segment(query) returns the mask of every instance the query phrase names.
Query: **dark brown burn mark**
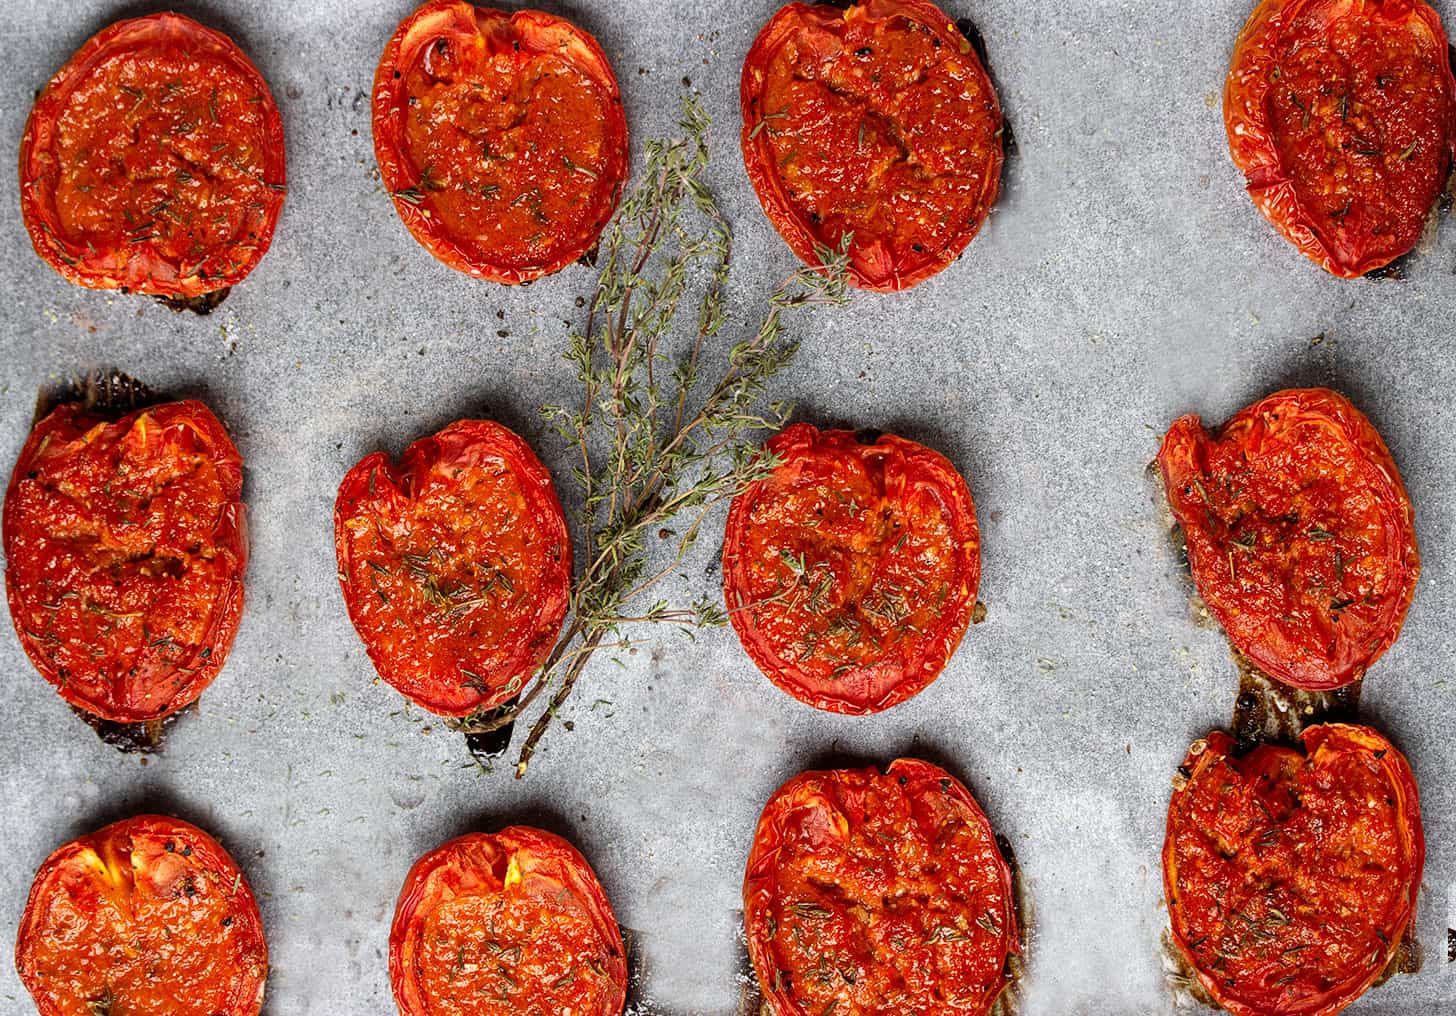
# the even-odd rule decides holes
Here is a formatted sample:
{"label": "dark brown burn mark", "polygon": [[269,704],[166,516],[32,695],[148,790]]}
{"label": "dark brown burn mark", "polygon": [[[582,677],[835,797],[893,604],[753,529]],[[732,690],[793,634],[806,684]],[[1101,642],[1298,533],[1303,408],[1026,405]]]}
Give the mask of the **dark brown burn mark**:
{"label": "dark brown burn mark", "polygon": [[494,730],[474,733],[468,732],[464,734],[467,750],[476,760],[485,763],[500,758],[509,749],[514,729],[514,721]]}
{"label": "dark brown burn mark", "polygon": [[123,753],[149,756],[162,754],[167,738],[176,724],[185,716],[197,713],[197,703],[193,702],[167,717],[138,723],[125,723],[108,720],[72,705],[71,710],[91,727],[103,742]]}
{"label": "dark brown burn mark", "polygon": [[578,258],[578,263],[590,268],[596,268],[599,261],[601,245],[601,237],[599,233],[597,240]]}
{"label": "dark brown burn mark", "polygon": [[459,722],[458,727],[463,734],[468,752],[479,763],[486,766],[502,756],[509,749],[514,731],[514,721],[489,729],[501,717],[507,714],[517,706],[518,696],[494,709],[475,714]]}
{"label": "dark brown burn mark", "polygon": [[1406,277],[1406,266],[1416,253],[1414,250],[1399,256],[1387,264],[1366,272],[1363,277],[1368,280],[1375,281],[1404,281]]}
{"label": "dark brown burn mark", "polygon": [[108,417],[119,418],[134,410],[158,403],[165,400],[142,382],[126,373],[115,369],[104,369],[58,385],[42,389],[38,392],[32,425],[37,424],[59,405],[77,403],[85,411]]}
{"label": "dark brown burn mark", "polygon": [[192,297],[156,296],[157,302],[171,310],[178,313],[190,311],[199,316],[209,316],[217,307],[221,305],[231,292],[231,287],[225,287],[211,292]]}
{"label": "dark brown burn mark", "polygon": [[1447,963],[1456,962],[1456,929],[1447,928]]}
{"label": "dark brown burn mark", "polygon": [[988,63],[987,51],[983,35],[973,21],[969,18],[960,18],[955,21],[955,27],[969,42],[977,57],[984,65]]}
{"label": "dark brown burn mark", "polygon": [[1332,691],[1308,691],[1292,687],[1266,675],[1242,654],[1230,645],[1230,651],[1239,672],[1239,687],[1230,728],[1241,754],[1263,743],[1296,744],[1306,728],[1328,722],[1356,722],[1362,680]]}

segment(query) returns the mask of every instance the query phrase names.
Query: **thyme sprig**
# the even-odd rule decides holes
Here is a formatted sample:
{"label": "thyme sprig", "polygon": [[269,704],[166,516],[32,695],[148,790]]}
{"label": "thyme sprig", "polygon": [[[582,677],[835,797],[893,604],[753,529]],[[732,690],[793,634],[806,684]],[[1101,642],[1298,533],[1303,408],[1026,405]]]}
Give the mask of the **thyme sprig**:
{"label": "thyme sprig", "polygon": [[[795,271],[773,293],[756,332],[730,349],[725,370],[714,381],[705,376],[713,345],[726,323],[725,294],[732,251],[732,230],[701,176],[708,164],[708,116],[695,101],[687,100],[680,124],[685,137],[646,144],[646,170],[601,240],[599,278],[582,327],[570,335],[566,355],[583,387],[579,407],[543,406],[543,415],[570,445],[577,464],[572,472],[584,498],[580,532],[588,554],[572,586],[569,621],[551,652],[511,704],[459,723],[468,734],[488,733],[511,724],[549,690],[553,693],[521,747],[514,775],[523,777],[539,744],[597,650],[632,646],[621,626],[642,623],[673,624],[685,630],[727,623],[727,614],[710,594],[681,607],[646,597],[654,586],[677,569],[694,545],[710,510],[765,475],[778,463],[759,449],[755,432],[783,427],[792,407],[765,398],[767,382],[794,358],[799,343],[785,333],[785,312],[842,303],[847,299],[845,251],[819,250],[820,264]],[[676,539],[670,559],[659,567],[651,550],[651,538]],[[691,293],[699,293],[691,331],[682,313]]]}

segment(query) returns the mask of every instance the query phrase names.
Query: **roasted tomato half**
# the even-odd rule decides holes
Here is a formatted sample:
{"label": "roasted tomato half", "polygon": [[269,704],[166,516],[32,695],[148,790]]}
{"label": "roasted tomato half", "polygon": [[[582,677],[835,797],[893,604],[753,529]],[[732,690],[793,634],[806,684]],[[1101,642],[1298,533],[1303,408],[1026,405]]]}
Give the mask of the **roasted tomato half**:
{"label": "roasted tomato half", "polygon": [[252,1016],[261,1010],[268,962],[259,910],[241,870],[221,845],[201,829],[177,819],[144,814],[118,822],[55,850],[37,873],[18,932],[15,965],[41,1016]]}
{"label": "roasted tomato half", "polygon": [[1424,861],[1424,844],[1416,785],[1408,762],[1387,740],[1366,726],[1335,724],[1307,728],[1302,751],[1265,745],[1237,758],[1230,735],[1217,731],[1191,745],[1170,804],[1163,858],[1165,889],[1174,940],[1213,999],[1236,1016],[1328,1016],[1346,1007],[1378,978],[1398,948],[1413,914]]}
{"label": "roasted tomato half", "polygon": [[1197,416],[1182,416],[1168,431],[1158,457],[1167,498],[1184,537],[1196,589],[1238,650],[1268,676],[1300,688],[1325,691],[1352,683],[1397,639],[1421,570],[1413,526],[1413,510],[1393,460],[1378,432],[1348,400],[1329,389],[1298,389],[1278,392],[1244,409],[1215,432],[1206,432]]}
{"label": "roasted tomato half", "polygon": [[943,769],[920,760],[898,759],[883,774],[874,768],[803,773],[784,784],[767,803],[757,825],[744,885],[744,918],[751,961],[772,1016],[898,1016],[912,1012],[979,1016],[988,1013],[1007,984],[1007,956],[1019,952],[1015,901],[1010,871],[988,821],[967,789]]}
{"label": "roasted tomato half", "polygon": [[754,484],[732,501],[722,559],[725,597],[732,622],[748,654],[771,681],[804,703],[832,712],[859,714],[882,711],[919,693],[937,677],[962,639],[975,609],[980,573],[980,541],[973,500],[964,479],[944,456],[914,442],[888,434],[866,444],[850,431],[822,431],[799,423],[770,439],[765,450],[781,462],[768,478]]}
{"label": "roasted tomato half", "polygon": [[8,603],[20,641],[36,668],[73,706],[112,722],[139,723],[164,717],[195,701],[221,670],[241,619],[247,549],[241,457],[219,420],[199,401],[155,405],[111,420],[70,404],[57,407],[32,430],[11,476],[4,503],[3,525]]}
{"label": "roasted tomato half", "polygon": [[1224,109],[1230,152],[1259,211],[1306,256],[1334,275],[1353,278],[1385,265],[1415,247],[1428,215],[1446,185],[1456,144],[1456,83],[1450,66],[1447,37],[1436,12],[1422,0],[1264,0],[1255,10],[1237,41],[1226,83]]}
{"label": "roasted tomato half", "polygon": [[593,36],[559,17],[537,11],[506,12],[478,7],[466,0],[431,0],[405,19],[389,43],[379,65],[373,92],[373,134],[378,165],[399,216],[418,242],[449,267],[496,282],[522,283],[557,271],[589,252],[616,207],[628,170],[628,134],[618,84],[606,57]]}
{"label": "roasted tomato half", "polygon": [[411,869],[399,897],[390,937],[389,966],[394,995],[402,1016],[517,1016],[534,1013],[571,1013],[580,1016],[619,1016],[624,1006],[627,977],[625,951],[618,925],[605,893],[585,858],[565,839],[542,830],[517,826],[492,834],[470,834],[451,841],[420,858]]}
{"label": "roasted tomato half", "polygon": [[253,271],[270,245],[286,189],[284,138],[280,114],[266,83],[249,59],[228,37],[172,12],[117,23],[91,38],[43,89],[31,113],[20,149],[21,204],[25,223],[37,252],[68,281],[91,288],[118,289],[185,299],[231,287]]}
{"label": "roasted tomato half", "polygon": [[992,82],[968,40],[931,0],[864,0],[849,6],[791,3],[779,10],[761,31],[746,58],[741,80],[742,144],[746,169],[766,214],[793,251],[807,263],[818,264],[817,244],[838,250],[850,235],[850,280],[859,287],[882,291],[904,290],[939,272],[958,257],[980,229],[996,198],[1004,155],[1002,114]]}
{"label": "roasted tomato half", "polygon": [[343,479],[335,506],[335,532],[339,577],[349,614],[379,674],[406,697],[432,712],[453,717],[493,708],[512,698],[551,649],[562,627],[569,599],[573,557],[565,517],[548,473],[526,443],[508,429],[488,421],[461,421],[411,445],[396,465],[382,452],[365,457]]}

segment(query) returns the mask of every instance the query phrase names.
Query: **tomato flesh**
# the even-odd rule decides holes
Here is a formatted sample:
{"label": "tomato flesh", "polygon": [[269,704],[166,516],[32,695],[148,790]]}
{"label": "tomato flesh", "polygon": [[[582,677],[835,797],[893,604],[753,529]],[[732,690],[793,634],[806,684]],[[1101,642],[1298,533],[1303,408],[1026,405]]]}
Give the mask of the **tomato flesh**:
{"label": "tomato flesh", "polygon": [[395,996],[403,1016],[513,1016],[530,1012],[617,1016],[625,1000],[626,968],[624,945],[606,897],[585,859],[563,839],[539,830],[513,826],[496,834],[476,834],[456,839],[420,859],[411,871],[400,896],[390,940],[390,970]]}
{"label": "tomato flesh", "polygon": [[1422,0],[1264,0],[1243,31],[1231,63],[1224,105],[1231,152],[1260,210],[1308,256],[1334,274],[1352,278],[1382,266],[1416,247],[1429,212],[1447,183],[1456,139],[1456,79],[1452,78],[1445,32],[1436,13]]}
{"label": "tomato flesh", "polygon": [[905,289],[941,270],[961,253],[979,229],[995,200],[1003,156],[1001,111],[992,84],[969,42],[929,0],[868,0],[842,11],[829,6],[794,3],[781,8],[760,34],[748,56],[742,77],[743,151],[750,176],[770,219],[801,258],[817,264],[816,243],[837,250],[850,235],[851,280],[866,289]]}
{"label": "tomato flesh", "polygon": [[1395,641],[1412,598],[1420,569],[1410,502],[1388,450],[1370,422],[1342,396],[1325,388],[1279,392],[1245,409],[1211,435],[1194,416],[1183,417],[1170,428],[1158,457],[1171,508],[1183,532],[1198,593],[1226,630],[1234,646],[1265,673],[1289,684],[1318,691],[1353,683]]}
{"label": "tomato flesh", "polygon": [[765,449],[783,462],[769,478],[754,485],[732,502],[724,551],[724,594],[736,630],[755,663],[780,687],[813,706],[839,712],[875,712],[907,699],[935,680],[964,634],[976,601],[980,564],[979,534],[969,488],[948,460],[924,446],[888,434],[864,445],[850,431],[825,431],[801,423],[783,431]]}
{"label": "tomato flesh", "polygon": [[571,549],[564,516],[547,472],[525,443],[507,429],[486,421],[462,421],[410,446],[397,466],[380,452],[367,457],[345,476],[336,505],[336,536],[340,581],[352,620],[382,678],[415,702],[437,713],[457,716],[499,705],[514,695],[552,646],[565,617],[571,572]]}
{"label": "tomato flesh", "polygon": [[108,720],[132,724],[163,717],[194,701],[220,671],[240,621],[247,554],[240,456],[219,420],[199,401],[150,406],[111,422],[71,404],[58,407],[35,427],[14,469],[4,503],[6,582],[12,618],[31,662],[69,703]]}
{"label": "tomato flesh", "polygon": [[559,18],[531,10],[512,14],[478,8],[464,0],[434,0],[402,23],[381,64],[375,87],[375,142],[381,169],[402,218],[418,240],[451,267],[497,281],[520,282],[552,272],[582,256],[595,241],[615,207],[627,170],[627,133],[616,79],[593,38]]}
{"label": "tomato flesh", "polygon": [[1382,736],[1364,726],[1328,725],[1310,728],[1303,736],[1303,752],[1264,744],[1242,758],[1233,757],[1233,739],[1220,731],[1195,744],[1184,764],[1187,779],[1170,804],[1164,859],[1165,888],[1176,942],[1218,1004],[1240,1016],[1271,1013],[1332,1014],[1347,1006],[1378,977],[1396,950],[1412,916],[1423,867],[1424,847],[1415,782],[1407,761]]}
{"label": "tomato flesh", "polygon": [[42,866],[32,889],[18,937],[16,966],[41,1016],[256,1016],[261,1008],[268,957],[256,901],[236,864],[210,836],[185,822],[158,816],[129,818],[58,849]]}
{"label": "tomato flesh", "polygon": [[246,57],[229,39],[181,16],[167,13],[116,24],[90,41],[47,86],[31,115],[21,152],[22,201],[27,227],[38,252],[72,282],[95,288],[120,288],[172,297],[192,297],[231,286],[251,272],[269,246],[283,200],[285,172],[281,118],[264,81]]}
{"label": "tomato flesh", "polygon": [[774,1016],[815,1016],[828,1010],[848,1016],[897,1016],[904,1013],[948,1012],[976,1016],[989,1012],[1006,985],[1006,959],[1019,950],[1011,875],[987,820],[964,787],[938,766],[902,758],[882,773],[873,769],[805,773],[787,782],[766,805],[757,828],[744,886],[745,922],[755,971]]}

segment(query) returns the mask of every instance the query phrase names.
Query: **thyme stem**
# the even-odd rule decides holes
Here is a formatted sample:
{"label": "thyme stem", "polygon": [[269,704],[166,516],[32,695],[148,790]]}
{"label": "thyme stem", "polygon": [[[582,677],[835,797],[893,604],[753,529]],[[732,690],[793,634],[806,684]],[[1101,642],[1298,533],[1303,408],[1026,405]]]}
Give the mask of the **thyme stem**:
{"label": "thyme stem", "polygon": [[[706,113],[689,99],[680,122],[684,138],[647,143],[647,170],[626,199],[602,240],[599,277],[581,329],[570,335],[566,356],[582,385],[580,407],[542,406],[543,414],[574,450],[580,464],[574,474],[585,502],[581,522],[588,562],[575,578],[570,599],[571,621],[514,704],[457,723],[462,730],[484,733],[515,721],[549,689],[554,689],[545,710],[536,718],[520,750],[515,775],[523,778],[541,740],[599,649],[630,646],[618,631],[625,624],[666,623],[688,628],[725,624],[728,615],[706,594],[687,606],[632,606],[685,560],[710,510],[765,475],[778,463],[757,448],[756,432],[784,426],[791,407],[764,401],[768,381],[791,361],[799,345],[785,334],[785,312],[846,302],[846,254],[820,249],[820,263],[794,271],[771,295],[762,321],[750,337],[731,348],[722,375],[704,388],[703,365],[726,321],[725,296],[732,249],[732,230],[701,177],[708,164]],[[667,564],[649,572],[654,535],[667,539],[670,524],[682,513],[691,513]],[[700,294],[690,344],[677,322],[689,292]],[[684,345],[687,353],[676,358],[669,347]]]}

